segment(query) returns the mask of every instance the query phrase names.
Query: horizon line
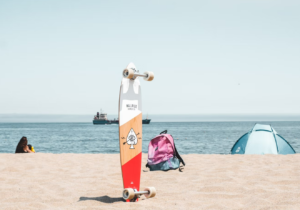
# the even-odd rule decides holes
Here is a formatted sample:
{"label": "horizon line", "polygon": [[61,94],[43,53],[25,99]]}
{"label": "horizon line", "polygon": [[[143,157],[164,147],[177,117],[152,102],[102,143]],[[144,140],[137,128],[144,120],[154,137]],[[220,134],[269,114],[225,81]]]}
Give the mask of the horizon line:
{"label": "horizon line", "polygon": [[[183,113],[181,114],[150,114],[153,115],[300,115],[300,113],[191,113],[187,114]],[[90,114],[60,114],[38,113],[0,113],[0,115],[69,115],[67,116],[72,115],[92,115]],[[119,115],[117,114],[108,114],[111,115]]]}

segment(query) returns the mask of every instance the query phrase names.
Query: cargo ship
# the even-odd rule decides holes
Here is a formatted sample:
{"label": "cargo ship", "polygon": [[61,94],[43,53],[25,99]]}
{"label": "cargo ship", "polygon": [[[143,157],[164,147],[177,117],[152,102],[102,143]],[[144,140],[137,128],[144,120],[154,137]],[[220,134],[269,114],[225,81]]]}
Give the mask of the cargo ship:
{"label": "cargo ship", "polygon": [[[104,125],[115,124],[119,124],[119,120],[117,119],[112,120],[108,120],[107,115],[106,113],[102,113],[102,110],[100,113],[98,111],[96,116],[95,114],[93,121],[93,124],[100,124]],[[147,118],[142,120],[142,124],[150,124],[151,119],[148,119],[148,116]]]}

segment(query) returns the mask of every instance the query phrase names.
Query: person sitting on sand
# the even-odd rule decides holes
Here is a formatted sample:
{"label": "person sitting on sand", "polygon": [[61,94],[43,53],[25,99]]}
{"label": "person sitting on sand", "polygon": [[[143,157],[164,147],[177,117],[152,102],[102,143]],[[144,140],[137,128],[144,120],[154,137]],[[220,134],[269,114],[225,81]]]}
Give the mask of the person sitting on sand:
{"label": "person sitting on sand", "polygon": [[23,136],[20,140],[16,148],[15,154],[16,153],[35,153],[33,152],[29,149],[29,148],[27,144],[28,143],[27,139],[28,138]]}

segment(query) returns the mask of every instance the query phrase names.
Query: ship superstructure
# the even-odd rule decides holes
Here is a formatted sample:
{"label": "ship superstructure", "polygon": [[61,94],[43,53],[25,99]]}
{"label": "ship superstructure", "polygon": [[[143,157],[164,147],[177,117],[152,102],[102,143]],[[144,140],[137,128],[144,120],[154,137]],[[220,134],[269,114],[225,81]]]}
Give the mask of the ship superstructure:
{"label": "ship superstructure", "polygon": [[111,122],[107,119],[107,115],[106,113],[102,113],[102,109],[99,114],[99,112],[96,113],[98,114],[94,116],[93,124],[111,124]]}

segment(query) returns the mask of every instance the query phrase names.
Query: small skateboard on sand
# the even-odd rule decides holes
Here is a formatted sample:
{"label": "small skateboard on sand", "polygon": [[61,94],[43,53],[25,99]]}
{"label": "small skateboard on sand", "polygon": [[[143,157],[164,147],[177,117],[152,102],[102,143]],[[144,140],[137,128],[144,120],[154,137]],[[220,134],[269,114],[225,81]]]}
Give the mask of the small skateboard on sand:
{"label": "small skateboard on sand", "polygon": [[120,153],[120,158],[123,181],[123,198],[128,202],[136,202],[143,193],[146,198],[155,197],[156,191],[154,187],[145,188],[143,191],[139,191],[140,189],[141,166],[142,160],[142,111],[141,88],[138,77],[143,77],[147,81],[152,81],[155,75],[151,72],[146,72],[142,74],[138,71],[133,63],[130,63],[123,72],[123,78],[121,84],[119,98],[119,131]]}

